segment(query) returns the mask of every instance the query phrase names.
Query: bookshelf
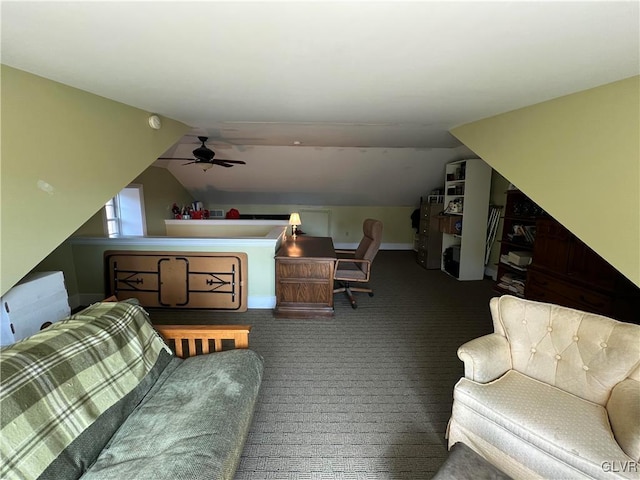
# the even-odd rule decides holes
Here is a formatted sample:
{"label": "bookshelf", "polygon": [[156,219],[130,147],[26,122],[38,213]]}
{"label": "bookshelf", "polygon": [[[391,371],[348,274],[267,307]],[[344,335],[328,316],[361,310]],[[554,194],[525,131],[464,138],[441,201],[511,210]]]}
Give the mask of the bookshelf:
{"label": "bookshelf", "polygon": [[[468,159],[447,164],[445,168],[445,191],[444,204],[446,216],[442,220],[452,226],[460,225],[460,229],[454,228],[440,228],[443,232],[442,241],[442,270],[460,280],[482,280],[484,276],[487,225],[491,180],[491,167],[480,159]],[[455,205],[452,210],[448,205]]]}
{"label": "bookshelf", "polygon": [[532,258],[536,232],[536,220],[545,213],[542,209],[519,190],[506,191],[506,201],[503,219],[503,231],[500,243],[500,251],[499,262],[497,266],[497,281],[493,289],[502,294],[509,294],[524,298],[527,274],[527,270]]}

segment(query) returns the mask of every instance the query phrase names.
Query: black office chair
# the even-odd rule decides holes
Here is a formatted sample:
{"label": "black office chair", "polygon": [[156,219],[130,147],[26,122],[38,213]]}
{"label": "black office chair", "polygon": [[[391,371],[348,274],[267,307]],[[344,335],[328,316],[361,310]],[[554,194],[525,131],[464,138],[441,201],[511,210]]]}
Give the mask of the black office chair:
{"label": "black office chair", "polygon": [[381,221],[373,219],[366,219],[363,224],[363,237],[358,247],[355,251],[347,250],[335,250],[339,256],[334,269],[334,287],[339,284],[338,288],[334,288],[334,293],[346,292],[351,304],[352,308],[357,308],[357,303],[352,292],[367,292],[369,296],[373,296],[373,290],[367,286],[355,287],[350,284],[355,283],[368,283],[370,277],[371,265],[379,249],[381,242],[383,226]]}

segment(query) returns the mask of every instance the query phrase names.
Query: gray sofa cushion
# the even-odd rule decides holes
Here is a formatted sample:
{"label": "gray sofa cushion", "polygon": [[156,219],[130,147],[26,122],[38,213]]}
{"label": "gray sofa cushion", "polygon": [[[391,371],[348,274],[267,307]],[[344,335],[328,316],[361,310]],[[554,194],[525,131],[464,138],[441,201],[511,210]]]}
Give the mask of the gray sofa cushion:
{"label": "gray sofa cushion", "polygon": [[192,357],[185,360],[175,359],[165,370],[145,399],[123,424],[100,455],[97,461],[82,478],[86,480],[111,479],[162,480],[232,479],[238,464],[252,417],[261,381],[263,364],[261,357],[251,350],[233,350],[224,352]]}
{"label": "gray sofa cushion", "polygon": [[55,480],[77,478],[89,467],[98,456],[103,447],[108,441],[110,436],[117,431],[123,421],[134,409],[154,384],[159,376],[173,357],[168,353],[161,351],[158,360],[152,369],[138,386],[96,419],[94,423],[81,434],[54,460],[40,476],[39,480]]}

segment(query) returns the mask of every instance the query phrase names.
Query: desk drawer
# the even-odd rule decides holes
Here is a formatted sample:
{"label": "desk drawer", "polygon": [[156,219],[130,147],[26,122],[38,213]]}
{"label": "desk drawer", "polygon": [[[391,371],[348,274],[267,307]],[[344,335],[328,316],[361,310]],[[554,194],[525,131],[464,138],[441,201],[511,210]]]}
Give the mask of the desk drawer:
{"label": "desk drawer", "polygon": [[277,278],[286,278],[290,279],[294,278],[299,279],[321,279],[325,280],[333,276],[333,262],[293,261],[276,261]]}
{"label": "desk drawer", "polygon": [[279,305],[296,304],[306,304],[333,306],[333,291],[330,285],[325,282],[321,283],[309,282],[306,283],[292,282],[291,283],[283,281],[277,285],[277,301]]}

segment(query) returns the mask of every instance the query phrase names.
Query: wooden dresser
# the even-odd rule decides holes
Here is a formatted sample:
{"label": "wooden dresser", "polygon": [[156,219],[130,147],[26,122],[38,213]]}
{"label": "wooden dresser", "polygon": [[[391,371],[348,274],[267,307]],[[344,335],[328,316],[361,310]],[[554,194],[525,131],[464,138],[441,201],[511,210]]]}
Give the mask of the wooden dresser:
{"label": "wooden dresser", "polygon": [[612,266],[553,218],[544,217],[537,219],[536,226],[537,230],[533,250],[533,263],[528,267],[525,296],[529,299],[553,303],[600,314],[621,320],[640,323],[640,289],[627,279]]}
{"label": "wooden dresser", "polygon": [[295,240],[289,237],[282,245],[275,256],[276,294],[276,306],[273,314],[278,317],[297,318],[305,318],[333,316],[333,275],[336,256],[331,237],[316,237],[300,236]]}
{"label": "wooden dresser", "polygon": [[434,203],[428,202],[426,203],[421,203],[420,210],[420,214],[417,249],[417,263],[427,269],[440,269],[442,261],[442,234],[439,230],[439,222],[438,215],[443,211],[444,207],[442,203]]}

